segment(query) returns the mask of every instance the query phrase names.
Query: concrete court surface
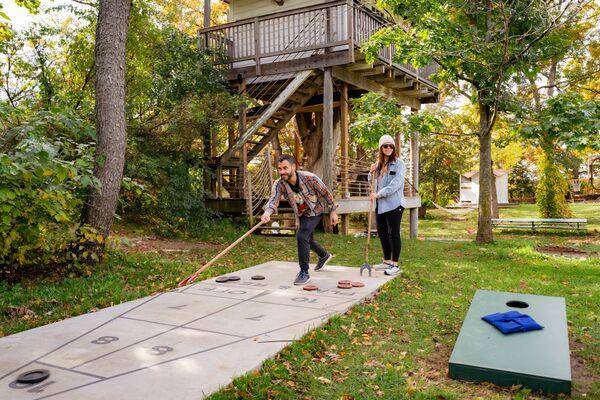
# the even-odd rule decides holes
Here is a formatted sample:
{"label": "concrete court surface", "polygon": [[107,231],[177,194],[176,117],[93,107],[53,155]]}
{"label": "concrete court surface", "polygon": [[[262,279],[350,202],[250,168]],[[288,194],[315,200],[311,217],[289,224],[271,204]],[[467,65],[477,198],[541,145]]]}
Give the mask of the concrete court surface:
{"label": "concrete court surface", "polygon": [[[99,400],[199,399],[230,383],[234,378],[259,367],[268,358],[311,329],[369,297],[391,278],[373,270],[373,277],[359,276],[359,268],[328,266],[321,272],[311,272],[311,283],[319,286],[319,291],[310,292],[291,284],[299,269],[297,263],[273,261],[228,274],[239,276],[241,280],[218,283],[213,278],[167,292],[129,302],[9,336],[0,339],[0,400],[66,399]],[[37,384],[17,383],[16,378],[24,372],[38,369],[50,370],[50,377]],[[337,289],[337,283],[341,278],[366,283],[363,288]],[[264,275],[265,280],[251,280],[253,275]]]}

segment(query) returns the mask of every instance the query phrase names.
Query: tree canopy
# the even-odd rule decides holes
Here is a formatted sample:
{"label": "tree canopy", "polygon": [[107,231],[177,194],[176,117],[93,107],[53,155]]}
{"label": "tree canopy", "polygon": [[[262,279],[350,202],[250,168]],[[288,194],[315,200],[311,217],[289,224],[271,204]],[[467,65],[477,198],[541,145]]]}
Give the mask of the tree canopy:
{"label": "tree canopy", "polygon": [[465,94],[478,106],[479,118],[477,133],[480,144],[480,183],[477,241],[490,243],[493,239],[491,225],[491,187],[492,181],[491,132],[500,112],[508,110],[512,101],[511,83],[521,74],[534,78],[541,72],[538,66],[542,63],[559,57],[567,51],[572,44],[565,32],[571,32],[570,28],[583,22],[589,15],[585,12],[590,0],[553,1],[515,1],[507,2],[498,0],[467,2],[458,0],[440,1],[379,0],[378,5],[387,9],[401,20],[399,24],[385,28],[376,34],[365,46],[367,57],[372,60],[382,46],[394,45],[396,49],[395,62],[411,62],[417,66],[435,62],[441,67],[434,78]]}

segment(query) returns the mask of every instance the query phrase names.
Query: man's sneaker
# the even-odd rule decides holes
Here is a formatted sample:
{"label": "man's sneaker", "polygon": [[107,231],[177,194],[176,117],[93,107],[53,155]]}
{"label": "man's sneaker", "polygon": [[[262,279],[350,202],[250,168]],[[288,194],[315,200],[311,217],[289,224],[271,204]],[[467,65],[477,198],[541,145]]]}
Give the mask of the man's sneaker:
{"label": "man's sneaker", "polygon": [[385,262],[380,263],[382,264],[378,264],[374,266],[374,269],[377,271],[382,271],[386,270],[394,265],[390,264],[389,264]]}
{"label": "man's sneaker", "polygon": [[294,282],[294,285],[303,285],[310,281],[310,277],[308,273],[303,271],[300,271],[297,276]]}
{"label": "man's sneaker", "polygon": [[398,265],[395,265],[391,266],[385,270],[385,275],[395,275],[401,272],[400,268]]}
{"label": "man's sneaker", "polygon": [[315,271],[321,271],[332,258],[334,256],[330,253],[327,254],[327,255],[323,257],[319,257],[318,261],[315,267]]}

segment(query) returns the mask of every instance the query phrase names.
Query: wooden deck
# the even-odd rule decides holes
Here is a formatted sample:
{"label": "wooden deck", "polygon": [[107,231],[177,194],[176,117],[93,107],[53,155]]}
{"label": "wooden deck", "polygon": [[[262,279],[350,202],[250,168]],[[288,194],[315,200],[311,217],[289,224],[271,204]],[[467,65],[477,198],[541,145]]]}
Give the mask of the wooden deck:
{"label": "wooden deck", "polygon": [[[355,86],[367,90],[386,88],[389,95],[420,99],[420,103],[437,102],[440,88],[427,78],[439,68],[433,64],[418,69],[409,64],[399,64],[392,61],[396,51],[395,44],[382,48],[376,61],[368,65],[358,50],[375,32],[394,23],[376,14],[357,1],[345,1],[336,1],[243,20],[199,30],[199,47],[212,51],[213,61],[226,71],[227,77],[232,81],[326,67],[347,67],[347,70],[337,70],[337,74],[346,81],[351,78]],[[366,87],[358,82],[367,79],[372,82]],[[415,104],[407,104],[414,108]]]}

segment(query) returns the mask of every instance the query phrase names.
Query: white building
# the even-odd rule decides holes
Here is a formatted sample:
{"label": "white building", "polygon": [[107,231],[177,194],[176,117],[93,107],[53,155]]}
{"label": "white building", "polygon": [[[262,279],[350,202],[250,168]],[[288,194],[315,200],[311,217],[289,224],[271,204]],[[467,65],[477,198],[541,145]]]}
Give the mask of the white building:
{"label": "white building", "polygon": [[[470,171],[460,175],[460,204],[465,205],[474,204],[478,204],[479,192],[479,171]],[[496,191],[498,200],[498,204],[509,204],[508,185],[508,171],[504,170],[494,170],[496,186]]]}

